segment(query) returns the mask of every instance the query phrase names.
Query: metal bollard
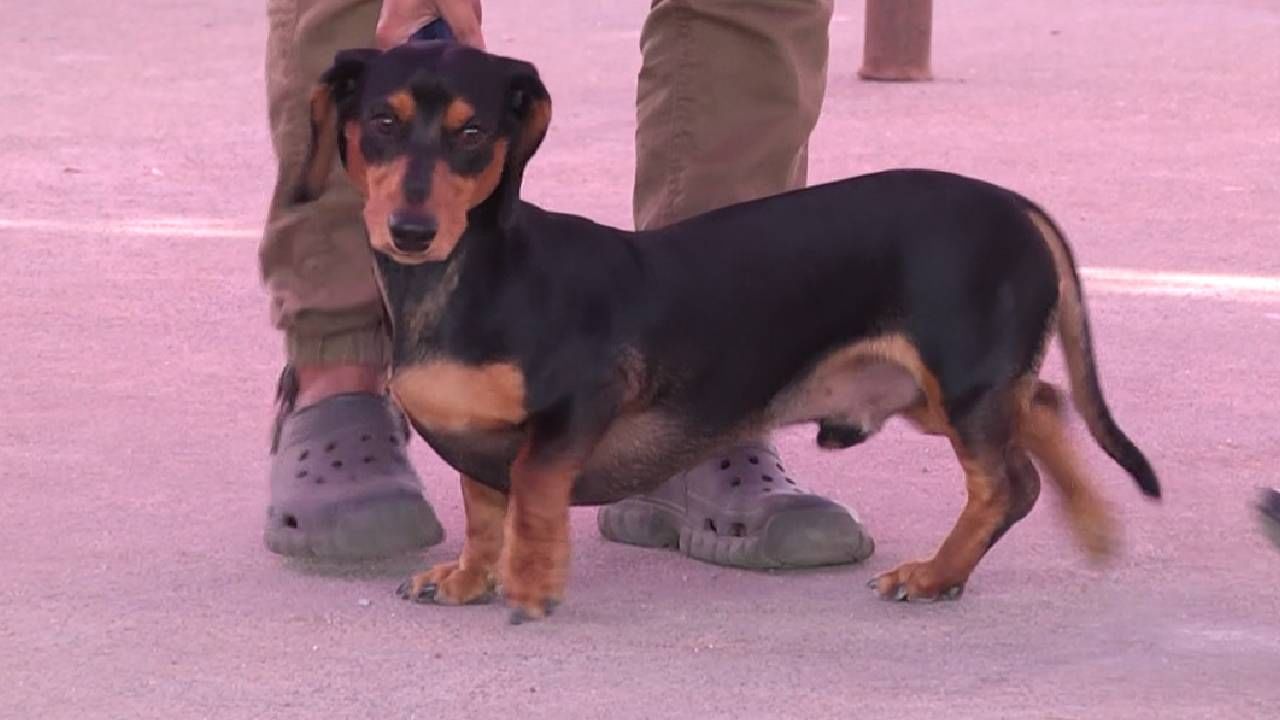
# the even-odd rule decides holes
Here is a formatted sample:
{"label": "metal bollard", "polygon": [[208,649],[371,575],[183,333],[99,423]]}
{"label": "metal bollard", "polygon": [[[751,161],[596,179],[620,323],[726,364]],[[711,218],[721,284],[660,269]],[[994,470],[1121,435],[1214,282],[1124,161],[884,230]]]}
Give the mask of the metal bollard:
{"label": "metal bollard", "polygon": [[933,0],[866,0],[863,63],[857,75],[864,80],[887,81],[926,81],[932,79],[930,56]]}

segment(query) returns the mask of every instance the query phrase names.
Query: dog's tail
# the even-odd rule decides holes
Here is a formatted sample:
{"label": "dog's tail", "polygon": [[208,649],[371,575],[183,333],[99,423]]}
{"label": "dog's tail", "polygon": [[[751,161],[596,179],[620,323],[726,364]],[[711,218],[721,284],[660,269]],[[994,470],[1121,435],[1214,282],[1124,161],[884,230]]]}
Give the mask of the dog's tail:
{"label": "dog's tail", "polygon": [[1096,366],[1091,333],[1078,273],[1072,253],[1060,229],[1044,210],[1027,201],[1027,212],[1051,251],[1059,283],[1059,297],[1057,313],[1057,331],[1063,348],[1070,380],[1072,398],[1091,435],[1108,456],[1128,472],[1145,495],[1154,498],[1161,497],[1161,489],[1154,471],[1143,454],[1117,425],[1103,397]]}

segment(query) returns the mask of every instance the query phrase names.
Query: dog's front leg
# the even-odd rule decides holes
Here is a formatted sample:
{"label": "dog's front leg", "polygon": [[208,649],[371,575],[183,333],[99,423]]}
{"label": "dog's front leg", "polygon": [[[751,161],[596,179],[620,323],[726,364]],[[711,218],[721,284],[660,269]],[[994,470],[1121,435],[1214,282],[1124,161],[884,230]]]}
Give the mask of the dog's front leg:
{"label": "dog's front leg", "polygon": [[530,459],[528,453],[522,452],[512,469],[512,489],[507,520],[505,553],[502,574],[503,593],[511,610],[511,623],[516,624],[548,616],[563,599],[569,563],[569,510],[571,490],[578,471],[569,463],[542,463]]}
{"label": "dog's front leg", "polygon": [[462,474],[460,478],[466,525],[466,535],[462,552],[457,561],[438,565],[427,571],[415,575],[400,586],[399,596],[419,602],[430,602],[447,605],[479,604],[492,600],[495,576],[503,545],[503,534],[508,502],[507,496]]}
{"label": "dog's front leg", "polygon": [[600,393],[593,399],[578,403],[566,401],[552,413],[532,419],[528,437],[511,467],[511,486],[502,574],[503,593],[511,610],[511,623],[518,624],[550,615],[563,599],[569,564],[569,512],[572,489],[610,417],[606,407],[600,403]]}

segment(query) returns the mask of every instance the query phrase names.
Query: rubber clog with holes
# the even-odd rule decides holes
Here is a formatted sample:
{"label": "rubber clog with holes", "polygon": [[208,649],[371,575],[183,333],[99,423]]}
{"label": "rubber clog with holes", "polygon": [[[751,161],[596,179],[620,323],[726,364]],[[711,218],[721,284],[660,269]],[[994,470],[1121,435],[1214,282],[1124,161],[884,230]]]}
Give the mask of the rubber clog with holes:
{"label": "rubber clog with holes", "polygon": [[404,452],[408,438],[404,422],[384,397],[366,393],[337,395],[297,411],[292,411],[292,390],[283,389],[281,410],[273,443],[270,476],[270,500],[263,539],[268,550],[281,555],[339,561],[371,560],[393,556],[439,543],[443,538],[443,530],[430,503],[425,499],[420,479]]}
{"label": "rubber clog with holes", "polygon": [[788,475],[775,449],[767,444],[738,446],[671,479],[655,492],[626,499],[598,511],[598,527],[605,539],[637,546],[675,549],[690,557],[718,565],[755,569],[795,568],[857,563],[874,553],[874,541],[850,509],[807,491]]}

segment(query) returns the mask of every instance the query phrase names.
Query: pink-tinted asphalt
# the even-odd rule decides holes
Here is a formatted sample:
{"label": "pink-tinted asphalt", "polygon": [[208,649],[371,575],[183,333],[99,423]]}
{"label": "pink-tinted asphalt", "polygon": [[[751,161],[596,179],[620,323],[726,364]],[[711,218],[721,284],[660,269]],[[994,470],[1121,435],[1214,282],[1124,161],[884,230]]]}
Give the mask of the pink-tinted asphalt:
{"label": "pink-tinted asphalt", "polygon": [[[1091,445],[1088,461],[1125,524],[1125,551],[1112,568],[1092,570],[1072,546],[1052,494],[988,556],[959,603],[908,605],[879,602],[863,585],[872,574],[932,551],[960,508],[963,483],[945,444],[894,427],[859,451],[820,455],[809,431],[785,434],[782,445],[797,477],[858,509],[879,542],[865,566],[799,573],[744,573],[602,542],[591,510],[575,510],[571,596],[552,622],[511,629],[499,607],[448,609],[402,604],[392,591],[407,571],[454,556],[462,545],[460,497],[452,476],[419,442],[413,451],[451,536],[423,557],[345,568],[288,563],[262,549],[269,400],[281,356],[256,276],[256,236],[272,178],[262,85],[264,11],[259,0],[201,2],[53,0],[0,6],[0,268],[0,378],[0,718],[494,718],[764,718],[777,717],[1144,718],[1280,718],[1280,555],[1261,538],[1249,507],[1255,488],[1279,481],[1280,205],[1280,8],[1268,0],[938,3],[933,84],[881,85],[858,82],[862,3],[839,3],[827,104],[812,144],[814,181],[909,163],[969,172],[1022,189],[1058,215],[1086,267],[1104,384],[1118,417],[1160,470],[1168,500],[1152,505]],[[530,200],[626,226],[629,222],[633,95],[643,3],[494,0],[485,12],[491,49],[536,61],[556,101],[552,132],[527,175]],[[787,278],[759,277],[761,292]]]}

